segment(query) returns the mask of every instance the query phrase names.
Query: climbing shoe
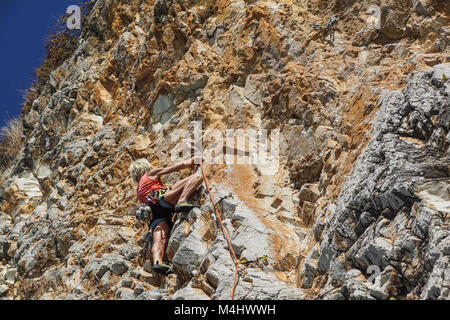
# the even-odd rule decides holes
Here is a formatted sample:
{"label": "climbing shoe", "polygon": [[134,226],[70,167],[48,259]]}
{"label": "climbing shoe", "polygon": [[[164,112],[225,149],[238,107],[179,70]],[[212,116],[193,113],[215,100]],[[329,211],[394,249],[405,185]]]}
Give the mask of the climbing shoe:
{"label": "climbing shoe", "polygon": [[187,203],[189,202],[184,202],[177,204],[174,209],[174,210],[176,213],[183,212],[188,212],[193,209],[196,208],[198,208],[199,207],[194,205]]}
{"label": "climbing shoe", "polygon": [[171,264],[167,264],[161,263],[162,264],[156,263],[158,264],[154,264],[152,268],[154,272],[166,275],[171,274],[173,270],[173,266]]}

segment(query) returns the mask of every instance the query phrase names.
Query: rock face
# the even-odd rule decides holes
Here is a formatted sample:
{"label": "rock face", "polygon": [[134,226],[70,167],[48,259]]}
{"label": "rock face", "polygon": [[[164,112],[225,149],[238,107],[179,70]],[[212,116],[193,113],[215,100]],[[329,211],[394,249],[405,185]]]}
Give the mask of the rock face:
{"label": "rock face", "polygon": [[[236,256],[249,262],[241,265],[234,299],[450,299],[450,244],[448,216],[450,209],[450,56],[448,45],[450,8],[446,1],[380,1],[379,29],[369,28],[371,1],[182,1],[96,0],[75,53],[56,70],[30,110],[22,110],[25,126],[24,147],[0,179],[0,299],[109,299],[136,300],[230,299],[234,276],[234,265],[205,188],[194,195],[201,207],[179,217],[174,226],[166,253],[176,272],[164,278],[153,272],[144,248],[147,227],[133,216],[137,203],[135,187],[127,171],[132,160],[145,157],[155,166],[170,165],[180,143],[179,129],[192,133],[199,122],[204,130],[195,140],[201,139],[206,151],[226,149],[228,158],[206,166],[216,201],[222,198],[220,210]],[[239,131],[235,143],[222,148],[221,141],[235,140],[226,136],[226,129],[259,130],[272,130],[268,135],[275,164],[227,161],[235,155],[250,154],[263,143],[257,139],[239,145]],[[312,23],[325,24],[332,15],[339,19],[333,38],[311,28]],[[170,185],[189,172],[172,174],[164,181]]]}
{"label": "rock face", "polygon": [[[380,95],[381,107],[372,124],[373,129],[370,141],[354,166],[352,174],[345,183],[336,203],[327,214],[323,213],[324,222],[317,221],[315,237],[320,241],[320,255],[317,260],[317,273],[328,275],[326,285],[321,291],[326,298],[329,294],[334,298],[386,298],[390,296],[404,296],[408,298],[435,299],[449,299],[449,282],[445,273],[449,272],[449,256],[450,242],[447,216],[448,211],[450,160],[446,137],[437,138],[442,130],[448,133],[450,105],[450,99],[440,78],[434,76],[443,65],[424,72],[411,74],[408,78],[406,87],[400,92],[385,91]],[[370,265],[380,273],[373,284],[366,280],[370,275]],[[349,275],[352,271],[357,277]],[[426,198],[431,193],[434,197]]]}

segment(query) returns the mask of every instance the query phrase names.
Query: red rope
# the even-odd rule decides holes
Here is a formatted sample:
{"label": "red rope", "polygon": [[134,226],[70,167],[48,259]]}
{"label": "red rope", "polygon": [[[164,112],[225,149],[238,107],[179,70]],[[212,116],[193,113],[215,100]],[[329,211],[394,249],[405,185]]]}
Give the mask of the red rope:
{"label": "red rope", "polygon": [[237,258],[233,249],[227,232],[224,226],[217,207],[213,199],[213,198],[205,172],[202,165],[200,165],[200,166],[206,186],[208,190],[210,198],[214,208],[215,208],[216,215],[221,225],[222,230],[225,236],[233,258],[235,266],[235,272],[234,279],[231,296],[231,300],[233,300],[237,282],[238,271],[238,267]]}

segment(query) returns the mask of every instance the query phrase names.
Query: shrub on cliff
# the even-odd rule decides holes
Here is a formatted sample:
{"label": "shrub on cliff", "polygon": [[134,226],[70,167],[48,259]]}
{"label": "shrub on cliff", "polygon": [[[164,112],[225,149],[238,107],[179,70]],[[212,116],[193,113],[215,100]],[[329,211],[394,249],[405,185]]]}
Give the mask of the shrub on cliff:
{"label": "shrub on cliff", "polygon": [[66,60],[71,56],[78,46],[78,38],[85,30],[87,26],[87,19],[91,10],[95,3],[96,2],[84,0],[80,4],[82,11],[82,15],[81,30],[67,28],[66,24],[68,16],[64,15],[57,19],[55,27],[54,26],[55,31],[48,36],[44,45],[46,53],[42,65],[38,66],[34,72],[34,80],[32,86],[24,94],[24,113],[27,113],[31,108],[34,99],[36,99],[49,79],[51,73],[55,70]]}
{"label": "shrub on cliff", "polygon": [[45,44],[46,56],[42,65],[36,68],[35,73],[37,85],[39,87],[45,85],[49,78],[51,72],[57,69],[64,61],[70,57],[77,47],[78,39],[75,32],[64,27],[62,30],[58,30],[48,36]]}

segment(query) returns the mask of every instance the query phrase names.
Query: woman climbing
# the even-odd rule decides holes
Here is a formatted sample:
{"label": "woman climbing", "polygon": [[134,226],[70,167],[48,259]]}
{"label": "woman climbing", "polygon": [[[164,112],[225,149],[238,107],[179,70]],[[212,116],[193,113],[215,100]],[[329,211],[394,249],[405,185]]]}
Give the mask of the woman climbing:
{"label": "woman climbing", "polygon": [[139,159],[133,162],[130,166],[129,171],[133,180],[138,183],[137,192],[138,199],[141,203],[146,204],[152,209],[152,219],[149,224],[151,234],[153,235],[152,255],[153,261],[153,271],[164,274],[170,273],[172,269],[172,265],[163,263],[163,259],[171,229],[173,225],[172,219],[173,213],[180,212],[187,212],[196,207],[188,202],[189,197],[195,192],[202,183],[203,179],[202,175],[196,173],[176,183],[168,190],[161,180],[162,176],[194,166],[201,163],[201,159],[193,158],[192,159],[164,168],[156,168],[152,169],[150,163],[145,159]]}

